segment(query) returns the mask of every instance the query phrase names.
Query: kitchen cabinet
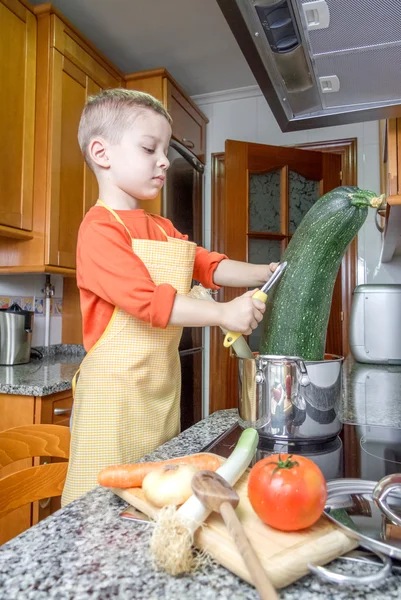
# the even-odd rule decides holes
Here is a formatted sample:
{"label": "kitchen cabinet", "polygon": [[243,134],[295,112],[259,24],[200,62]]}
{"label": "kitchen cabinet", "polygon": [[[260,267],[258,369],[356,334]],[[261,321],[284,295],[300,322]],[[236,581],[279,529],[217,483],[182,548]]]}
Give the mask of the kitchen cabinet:
{"label": "kitchen cabinet", "polygon": [[[161,101],[173,119],[172,132],[172,137],[185,146],[199,158],[204,164],[206,148],[206,127],[208,119],[168,72],[167,70],[162,68],[125,75],[126,88],[133,89],[149,93]],[[162,204],[162,196],[161,191],[157,198],[151,202],[147,201],[145,207],[149,212],[161,214]]]}
{"label": "kitchen cabinet", "polygon": [[20,239],[32,239],[33,207],[34,136],[35,106],[35,88],[37,28],[35,15],[18,0],[0,0],[0,78],[2,89],[0,97],[0,129],[2,138],[0,152],[0,235]]}
{"label": "kitchen cabinet", "polygon": [[[71,389],[46,396],[40,397],[6,394],[0,394],[0,425],[2,431],[17,426],[36,424],[54,424],[69,426],[73,400]],[[19,508],[0,520],[0,545],[22,532],[39,521],[60,508],[60,498],[53,498],[48,500],[33,503]],[[48,459],[34,458],[16,462],[1,470],[1,476],[32,466],[32,462],[38,464]]]}
{"label": "kitchen cabinet", "polygon": [[401,156],[400,152],[401,148],[401,118],[395,118],[391,119],[380,121],[380,150],[381,162],[380,167],[381,193],[386,195],[386,208],[382,210],[378,210],[376,216],[376,222],[378,229],[383,233],[381,261],[383,263],[390,262],[397,248],[401,246]]}
{"label": "kitchen cabinet", "polygon": [[35,7],[37,22],[37,70],[36,74],[37,90],[35,121],[35,156],[32,239],[27,241],[13,241],[0,239],[0,272],[53,272],[68,275],[75,275],[75,257],[78,228],[86,211],[97,201],[97,183],[93,174],[84,162],[77,140],[77,132],[80,116],[88,96],[102,89],[121,86],[123,76],[87,42],[78,33],[50,4]]}
{"label": "kitchen cabinet", "polygon": [[134,89],[149,93],[162,102],[173,119],[172,134],[173,138],[180,142],[189,149],[203,162],[205,162],[206,140],[206,127],[208,119],[168,72],[166,69],[156,69],[148,71],[135,73],[125,76],[126,86],[129,89]]}
{"label": "kitchen cabinet", "polygon": [[47,30],[50,23],[50,36],[46,36],[47,40],[45,55],[38,55],[38,68],[46,69],[46,65],[41,64],[41,60],[50,58],[50,99],[51,111],[46,115],[51,133],[47,155],[49,223],[48,238],[45,255],[46,264],[74,269],[75,265],[76,242],[79,226],[86,211],[96,202],[98,194],[97,183],[94,175],[84,162],[77,140],[77,134],[80,117],[88,96],[105,88],[119,87],[122,79],[98,57],[93,55],[80,38],[56,15],[46,12],[38,17],[38,35],[44,37],[43,24]]}

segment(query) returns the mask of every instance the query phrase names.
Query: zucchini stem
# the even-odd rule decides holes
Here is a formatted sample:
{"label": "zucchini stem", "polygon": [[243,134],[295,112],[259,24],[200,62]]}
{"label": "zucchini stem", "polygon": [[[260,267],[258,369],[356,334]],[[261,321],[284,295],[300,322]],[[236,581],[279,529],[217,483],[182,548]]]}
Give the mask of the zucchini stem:
{"label": "zucchini stem", "polygon": [[374,193],[367,190],[359,190],[349,194],[351,206],[362,207],[366,206],[374,208],[379,208],[385,201],[385,193],[377,197]]}

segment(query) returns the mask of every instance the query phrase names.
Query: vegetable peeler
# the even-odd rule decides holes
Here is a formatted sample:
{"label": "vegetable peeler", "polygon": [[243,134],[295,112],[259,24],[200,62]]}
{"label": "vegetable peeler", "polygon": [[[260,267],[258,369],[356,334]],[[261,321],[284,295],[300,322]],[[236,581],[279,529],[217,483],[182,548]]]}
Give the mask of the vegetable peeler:
{"label": "vegetable peeler", "polygon": [[[256,291],[252,297],[260,300],[266,304],[267,298],[267,293],[279,279],[283,273],[288,263],[285,261],[278,266],[268,281],[264,285],[260,290]],[[226,335],[223,343],[226,348],[230,347],[236,340],[243,335],[239,332],[235,332],[229,331]]]}

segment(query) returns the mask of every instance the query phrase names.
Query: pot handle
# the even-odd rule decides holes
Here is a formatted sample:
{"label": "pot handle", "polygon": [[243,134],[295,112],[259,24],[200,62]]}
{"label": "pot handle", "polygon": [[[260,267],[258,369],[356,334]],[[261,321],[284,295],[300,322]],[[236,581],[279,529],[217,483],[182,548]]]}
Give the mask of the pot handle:
{"label": "pot handle", "polygon": [[[341,585],[358,586],[363,586],[373,584],[377,585],[385,581],[388,576],[391,572],[392,564],[390,557],[373,550],[367,546],[360,544],[360,546],[365,548],[379,557],[383,563],[383,567],[377,572],[364,576],[348,576],[333,572],[327,568],[309,563],[308,566],[309,570],[321,579],[328,582]],[[341,560],[344,558],[340,556],[335,560]]]}
{"label": "pot handle", "polygon": [[392,511],[387,504],[386,499],[389,494],[393,491],[398,490],[399,494],[401,491],[401,474],[391,474],[381,479],[374,488],[372,496],[373,500],[381,511],[393,525],[401,526],[401,518]]}
{"label": "pot handle", "polygon": [[300,385],[304,387],[305,387],[311,384],[309,377],[306,366],[303,360],[301,359],[297,359],[296,362],[298,368],[300,372]]}

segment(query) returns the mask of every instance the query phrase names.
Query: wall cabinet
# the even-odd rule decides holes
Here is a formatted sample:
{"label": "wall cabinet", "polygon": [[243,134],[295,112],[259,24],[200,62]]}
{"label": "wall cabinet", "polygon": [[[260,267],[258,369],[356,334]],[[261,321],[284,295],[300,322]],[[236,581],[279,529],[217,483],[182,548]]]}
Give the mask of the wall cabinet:
{"label": "wall cabinet", "polygon": [[174,138],[188,148],[203,162],[205,162],[206,142],[206,125],[208,121],[201,111],[181,92],[177,84],[171,79],[166,76],[164,83],[166,90],[165,95],[166,99],[165,101],[167,109],[173,120],[173,124],[172,133]]}
{"label": "wall cabinet", "polygon": [[1,133],[0,160],[0,235],[20,239],[28,239],[32,237],[33,211],[34,132],[35,110],[35,88],[37,33],[36,19],[33,13],[17,0],[0,0],[0,78],[2,91],[0,97],[0,129]]}
{"label": "wall cabinet", "polygon": [[[201,161],[205,161],[207,118],[164,68],[125,76],[99,53],[51,4],[42,4],[28,9],[25,0],[0,0],[0,76],[8,92],[0,98],[0,120],[3,144],[0,153],[0,190],[2,200],[0,210],[0,273],[33,272],[57,273],[74,276],[76,243],[79,226],[84,215],[97,199],[97,184],[94,175],[85,164],[77,140],[77,132],[80,116],[88,96],[103,89],[122,86],[151,93],[163,103],[173,118],[173,137],[192,151]],[[156,200],[145,207],[151,212],[161,213],[161,192]]]}
{"label": "wall cabinet", "polygon": [[[69,426],[73,400],[71,390],[61,392],[41,397],[0,394],[0,429],[4,430],[18,426],[36,424],[55,424]],[[60,498],[53,498],[46,501],[36,502],[19,508],[0,520],[0,544],[3,544],[58,509],[60,505]],[[21,469],[30,467],[33,463],[37,464],[47,459],[26,459],[12,464],[1,470],[1,475],[4,476]]]}
{"label": "wall cabinet", "polygon": [[[126,85],[127,89],[134,89],[151,94],[163,103],[173,120],[172,137],[188,148],[204,163],[206,150],[206,126],[209,120],[196,105],[185,93],[166,69],[156,69],[132,74],[125,76]],[[147,201],[145,207],[149,212],[160,214],[162,206],[162,196],[160,192],[157,198],[151,202]]]}
{"label": "wall cabinet", "polygon": [[[85,213],[97,200],[97,183],[94,175],[84,162],[77,140],[77,134],[80,117],[88,96],[105,88],[120,87],[122,78],[88,48],[58,16],[46,14],[38,16],[38,36],[44,36],[42,18],[47,31],[49,18],[50,24],[49,54],[50,58],[50,103],[51,109],[48,116],[48,125],[51,132],[50,143],[47,154],[49,224],[45,258],[46,264],[74,269],[76,242],[79,226]],[[43,56],[38,56],[38,60],[48,59],[48,52]]]}
{"label": "wall cabinet", "polygon": [[[74,275],[76,242],[79,226],[86,211],[97,201],[97,184],[94,175],[84,163],[77,139],[77,132],[80,116],[88,95],[106,88],[121,86],[122,75],[86,42],[78,34],[49,4],[35,7],[36,18],[31,14],[37,28],[37,46],[36,73],[37,90],[35,120],[35,160],[31,240],[0,240],[0,272],[52,272]],[[24,52],[24,48],[19,48],[20,54]]]}
{"label": "wall cabinet", "polygon": [[[71,277],[71,282],[64,281],[63,343],[82,343],[78,290],[75,281],[75,260],[78,229],[84,215],[97,199],[98,191],[96,179],[84,162],[77,140],[78,122],[88,96],[104,88],[123,87],[145,91],[161,100],[173,118],[173,137],[192,151],[201,161],[205,162],[207,118],[164,68],[124,75],[92,45],[50,3],[30,7],[26,0],[0,0],[0,78],[8,92],[0,97],[0,123],[3,141],[0,151],[0,273],[56,273]],[[157,198],[143,206],[150,212],[161,214],[162,210],[161,191]]]}
{"label": "wall cabinet", "polygon": [[208,122],[207,118],[197,106],[185,93],[166,69],[156,69],[148,71],[135,73],[125,76],[127,89],[135,89],[149,93],[154,96],[163,103],[173,119],[172,136],[189,149],[203,162],[205,162],[206,142],[206,126]]}

